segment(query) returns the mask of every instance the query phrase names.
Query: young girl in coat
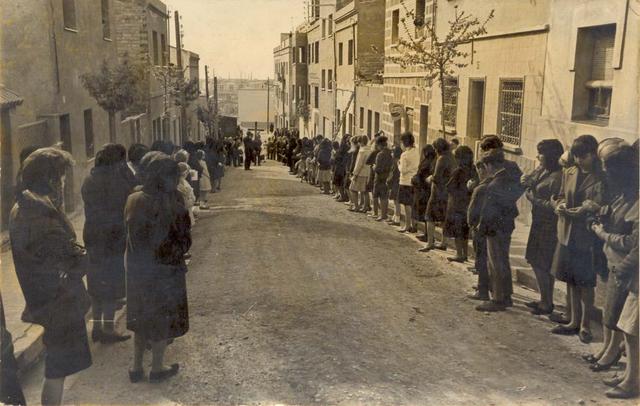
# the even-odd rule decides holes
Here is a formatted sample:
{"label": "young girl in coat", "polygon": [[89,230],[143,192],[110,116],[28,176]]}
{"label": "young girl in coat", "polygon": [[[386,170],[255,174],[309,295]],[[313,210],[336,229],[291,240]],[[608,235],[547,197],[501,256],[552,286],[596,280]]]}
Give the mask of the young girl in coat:
{"label": "young girl in coat", "polygon": [[195,202],[195,195],[193,189],[189,183],[187,179],[189,174],[190,168],[187,164],[183,162],[179,162],[178,165],[179,176],[179,180],[177,190],[182,194],[185,204],[185,206],[189,213],[190,220],[192,225],[195,224],[195,217],[193,209]]}
{"label": "young girl in coat", "polygon": [[209,172],[206,163],[205,159],[206,155],[203,150],[197,150],[197,158],[200,165],[203,170],[201,176],[199,180],[200,184],[200,206],[199,206],[201,210],[209,210],[208,201],[208,194],[212,189],[212,184]]}

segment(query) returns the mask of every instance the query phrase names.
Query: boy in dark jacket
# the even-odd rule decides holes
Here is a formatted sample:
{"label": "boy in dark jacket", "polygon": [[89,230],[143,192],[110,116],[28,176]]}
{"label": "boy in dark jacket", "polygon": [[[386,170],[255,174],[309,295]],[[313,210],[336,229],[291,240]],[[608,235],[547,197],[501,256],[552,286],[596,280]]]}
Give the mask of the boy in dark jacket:
{"label": "boy in dark jacket", "polygon": [[511,296],[512,292],[512,278],[509,260],[509,255],[511,236],[515,228],[515,219],[518,214],[516,203],[524,191],[520,183],[521,172],[515,163],[507,165],[502,148],[483,151],[481,161],[491,178],[487,184],[486,195],[480,214],[478,226],[479,232],[486,235],[488,262],[488,269],[492,294],[492,301],[476,306],[476,310],[493,312],[502,311],[512,304]]}

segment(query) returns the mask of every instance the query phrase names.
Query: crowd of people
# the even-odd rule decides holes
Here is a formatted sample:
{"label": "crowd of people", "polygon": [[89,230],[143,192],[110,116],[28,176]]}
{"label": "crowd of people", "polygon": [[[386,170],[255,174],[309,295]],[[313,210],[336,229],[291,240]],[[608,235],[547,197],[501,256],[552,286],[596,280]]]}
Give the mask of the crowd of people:
{"label": "crowd of people", "polygon": [[[541,299],[525,303],[533,315],[547,315],[556,325],[550,332],[561,335],[577,335],[582,343],[593,341],[591,325],[595,317],[594,296],[598,279],[606,283],[603,328],[604,344],[597,354],[587,354],[583,357],[593,371],[607,371],[626,354],[627,365],[623,374],[603,381],[613,388],[605,394],[612,398],[638,397],[640,378],[638,344],[638,142],[632,145],[613,137],[599,143],[592,135],[578,136],[567,151],[558,139],[545,139],[537,145],[539,166],[525,175],[514,161],[506,159],[503,142],[495,135],[481,139],[479,155],[455,139],[438,138],[418,151],[412,133],[402,133],[396,146],[381,132],[372,137],[344,135],[338,143],[322,136],[300,138],[296,132],[284,130],[268,140],[268,156],[289,166],[290,173],[346,204],[349,210],[398,227],[399,233],[418,233],[418,223],[424,222],[424,233],[415,237],[426,243],[419,252],[447,251],[452,239],[455,253],[446,260],[461,263],[469,261],[469,238],[474,252],[474,265],[468,268],[479,276],[475,291],[467,297],[482,302],[474,309],[484,312],[501,312],[512,306],[513,283],[509,255],[520,199],[523,195],[531,207],[531,225],[525,257],[535,272]],[[565,313],[554,312],[553,292],[556,279],[567,284]],[[394,201],[394,209],[390,214],[389,201]]]}
{"label": "crowd of people", "polygon": [[[70,154],[56,147],[39,148],[30,147],[23,150],[17,182],[16,203],[10,215],[9,233],[16,273],[27,304],[21,320],[44,326],[45,376],[41,400],[44,405],[61,404],[65,377],[91,367],[92,361],[85,316],[91,309],[91,341],[106,344],[129,340],[132,335],[117,333],[115,326],[115,312],[126,304],[126,327],[133,335],[133,365],[129,372],[130,382],[137,383],[144,379],[143,359],[146,350],[152,353],[151,371],[147,374],[149,382],[161,382],[178,373],[179,364],[165,365],[164,352],[173,340],[186,334],[189,328],[189,315],[185,277],[191,242],[191,230],[200,211],[208,210],[210,194],[220,192],[226,166],[238,166],[241,161],[236,149],[241,137],[195,143],[189,141],[180,147],[164,141],[155,141],[151,147],[136,143],[127,149],[121,144],[106,144],[96,154],[93,168],[84,181],[81,190],[85,215],[83,234],[84,245],[79,245],[76,233],[64,210],[65,173],[74,163]],[[6,366],[3,348],[3,403],[25,404],[14,373],[11,386],[4,372]]]}
{"label": "crowd of people", "polygon": [[[638,330],[638,147],[615,138],[599,142],[591,135],[578,136],[567,151],[557,139],[542,140],[537,146],[539,166],[524,175],[516,163],[506,159],[504,145],[496,135],[482,138],[478,156],[467,146],[440,138],[418,150],[413,134],[403,132],[395,146],[382,132],[373,137],[344,135],[338,143],[322,136],[300,138],[296,131],[278,130],[263,145],[258,135],[184,144],[181,148],[159,140],[151,146],[107,144],[96,154],[95,165],[82,187],[85,215],[82,247],[63,208],[65,172],[74,163],[70,154],[54,147],[24,150],[17,182],[16,203],[10,217],[10,236],[16,272],[27,303],[22,320],[43,326],[46,352],[42,404],[61,404],[65,377],[88,368],[92,362],[84,314],[92,309],[91,340],[105,344],[129,340],[131,335],[116,332],[114,313],[126,303],[127,329],[133,333],[133,363],[128,376],[133,384],[146,378],[143,366],[145,351],[151,351],[152,359],[149,382],[161,382],[179,373],[179,364],[164,365],[165,348],[189,330],[189,315],[185,277],[196,211],[207,210],[210,195],[219,191],[226,166],[259,165],[265,157],[287,164],[289,172],[348,206],[348,210],[397,227],[400,233],[417,234],[419,223],[424,223],[421,252],[447,251],[453,239],[455,253],[446,259],[463,264],[470,260],[468,239],[472,240],[477,287],[469,298],[482,302],[475,309],[484,312],[501,312],[514,305],[509,251],[521,196],[529,200],[533,218],[525,257],[535,271],[541,300],[526,303],[533,314],[547,316],[558,325],[550,331],[555,334],[576,335],[586,344],[593,339],[591,327],[594,316],[594,290],[598,280],[608,281],[603,320],[604,343],[600,351],[583,357],[593,371],[607,371],[626,354],[625,374],[604,380],[612,388],[606,395],[615,399],[638,396],[639,369]],[[566,313],[554,312],[553,288],[556,280],[567,283]]]}

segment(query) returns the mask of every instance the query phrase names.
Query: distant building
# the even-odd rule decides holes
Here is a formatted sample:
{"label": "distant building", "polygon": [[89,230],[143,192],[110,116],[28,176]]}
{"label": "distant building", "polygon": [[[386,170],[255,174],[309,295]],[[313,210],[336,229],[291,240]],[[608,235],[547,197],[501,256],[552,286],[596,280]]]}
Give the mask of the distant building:
{"label": "distant building", "polygon": [[269,91],[265,84],[262,88],[244,89],[238,90],[238,124],[241,128],[250,130],[255,128],[257,122],[258,129],[266,130],[270,127],[268,125],[267,112],[268,107],[272,106],[274,102],[274,98],[273,93]]}

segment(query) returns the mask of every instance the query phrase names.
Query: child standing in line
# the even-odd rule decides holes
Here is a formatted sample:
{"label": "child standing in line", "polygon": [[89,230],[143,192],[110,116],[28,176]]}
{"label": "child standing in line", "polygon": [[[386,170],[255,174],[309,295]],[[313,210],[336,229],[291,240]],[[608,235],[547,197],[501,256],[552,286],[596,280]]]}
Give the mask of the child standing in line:
{"label": "child standing in line", "polygon": [[212,185],[210,176],[205,160],[205,152],[202,150],[198,150],[197,153],[198,162],[203,169],[199,182],[200,188],[200,210],[209,210],[208,201],[208,194],[212,189]]}
{"label": "child standing in line", "polygon": [[183,196],[186,209],[188,210],[192,225],[196,224],[195,223],[195,217],[193,209],[195,202],[195,195],[193,189],[189,183],[187,179],[190,171],[190,167],[185,162],[179,162],[178,165],[179,177],[178,190]]}

